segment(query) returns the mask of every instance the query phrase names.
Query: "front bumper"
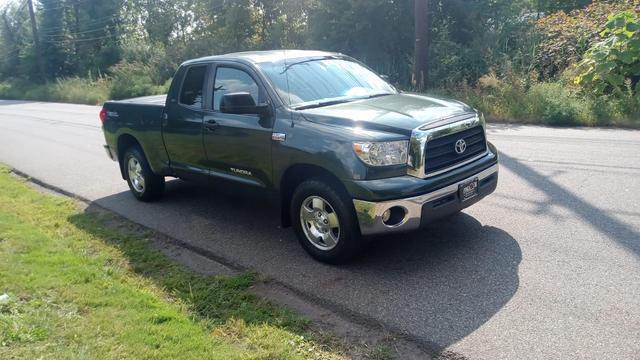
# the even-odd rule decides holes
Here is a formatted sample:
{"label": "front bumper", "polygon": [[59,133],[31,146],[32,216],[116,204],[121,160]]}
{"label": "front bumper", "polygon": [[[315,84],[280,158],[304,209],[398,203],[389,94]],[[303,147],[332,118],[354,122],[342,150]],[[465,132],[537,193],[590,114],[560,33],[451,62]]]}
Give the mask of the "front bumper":
{"label": "front bumper", "polygon": [[[474,204],[484,197],[490,194],[496,189],[498,178],[498,163],[473,175],[437,190],[417,196],[401,199],[377,202],[373,202],[355,199],[353,200],[362,235],[371,235],[414,230],[429,222],[459,211]],[[478,195],[464,202],[460,201],[458,193],[459,185],[476,178],[478,179]],[[405,217],[395,225],[386,225],[383,221],[383,215],[385,211],[395,207],[404,209]]]}

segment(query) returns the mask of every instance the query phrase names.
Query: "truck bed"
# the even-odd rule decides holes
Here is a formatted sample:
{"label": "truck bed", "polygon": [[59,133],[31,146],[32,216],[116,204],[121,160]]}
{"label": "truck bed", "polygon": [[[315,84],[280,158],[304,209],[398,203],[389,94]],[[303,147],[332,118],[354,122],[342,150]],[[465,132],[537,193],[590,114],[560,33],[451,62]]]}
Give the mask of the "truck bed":
{"label": "truck bed", "polygon": [[162,168],[168,164],[168,160],[162,138],[162,114],[164,110],[166,95],[157,95],[114,101],[105,101],[106,118],[103,124],[103,128],[106,142],[114,155],[118,156],[119,145],[117,139],[124,139],[123,134],[131,135],[130,139],[135,139],[149,159],[150,165],[154,171],[161,172]]}

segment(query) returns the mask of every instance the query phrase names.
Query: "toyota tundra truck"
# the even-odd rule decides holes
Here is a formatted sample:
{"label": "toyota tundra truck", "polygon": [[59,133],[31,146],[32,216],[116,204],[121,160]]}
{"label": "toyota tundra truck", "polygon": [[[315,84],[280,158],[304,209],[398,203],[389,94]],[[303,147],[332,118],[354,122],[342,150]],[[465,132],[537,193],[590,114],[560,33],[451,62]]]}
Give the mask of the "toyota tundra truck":
{"label": "toyota tundra truck", "polygon": [[346,55],[319,51],[279,50],[236,53],[201,58],[184,62],[177,71],[167,95],[106,102],[100,113],[108,157],[119,163],[120,172],[135,197],[142,201],[154,201],[163,195],[166,176],[195,181],[236,184],[235,189],[255,188],[275,201],[283,226],[292,226],[303,248],[315,259],[329,263],[345,263],[359,253],[371,236],[415,230],[436,219],[456,213],[472,205],[496,189],[498,178],[498,151],[487,139],[484,116],[462,102],[401,92],[365,65]]}

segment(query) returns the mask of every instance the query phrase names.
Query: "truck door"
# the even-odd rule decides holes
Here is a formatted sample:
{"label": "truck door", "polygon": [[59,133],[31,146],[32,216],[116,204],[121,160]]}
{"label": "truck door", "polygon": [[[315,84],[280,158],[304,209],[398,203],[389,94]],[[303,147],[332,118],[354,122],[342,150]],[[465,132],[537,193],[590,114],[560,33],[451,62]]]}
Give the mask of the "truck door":
{"label": "truck door", "polygon": [[261,81],[251,69],[235,63],[218,64],[213,70],[214,74],[212,85],[212,106],[204,113],[204,144],[207,161],[212,176],[224,178],[252,185],[264,186],[270,182],[272,168],[271,163],[272,122],[271,115],[241,115],[224,113],[220,112],[220,103],[223,96],[228,93],[247,92],[251,94],[256,104],[267,102],[267,95]]}
{"label": "truck door", "polygon": [[208,175],[208,170],[205,163],[206,159],[202,142],[203,130],[203,107],[205,103],[205,89],[208,65],[195,65],[186,68],[181,79],[179,74],[174,81],[182,81],[177,90],[173,89],[169,96],[165,111],[163,122],[163,137],[172,169],[177,175],[188,178],[197,175]]}

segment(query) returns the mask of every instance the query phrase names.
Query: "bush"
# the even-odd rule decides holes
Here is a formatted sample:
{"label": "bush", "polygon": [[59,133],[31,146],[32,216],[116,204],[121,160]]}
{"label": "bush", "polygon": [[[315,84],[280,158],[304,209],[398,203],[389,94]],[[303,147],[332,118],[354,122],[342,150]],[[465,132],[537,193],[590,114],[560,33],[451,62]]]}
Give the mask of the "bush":
{"label": "bush", "polygon": [[111,68],[112,76],[112,84],[110,94],[111,99],[120,99],[137,97],[141,96],[162,94],[167,92],[169,81],[162,84],[155,84],[153,71],[150,66],[140,63],[121,63]]}
{"label": "bush", "polygon": [[625,87],[628,91],[628,94],[640,96],[640,16],[630,11],[609,15],[605,30],[601,34],[608,37],[593,46],[586,53],[584,58],[578,66],[579,75],[575,79],[576,83],[592,89],[599,95],[610,93],[614,93],[620,97],[625,97]]}
{"label": "bush", "polygon": [[153,80],[152,71],[148,65],[138,64],[122,63],[113,67],[113,74],[112,78],[101,76],[95,79],[76,77],[61,78],[53,82],[42,84],[36,84],[26,79],[16,78],[0,83],[0,98],[6,99],[47,101],[77,103],[95,105],[101,104],[109,99],[119,99],[166,93],[171,83],[170,79],[159,85]]}
{"label": "bush", "polygon": [[542,79],[552,79],[574,64],[581,60],[582,54],[594,44],[600,40],[599,33],[603,30],[609,14],[628,10],[632,11],[639,4],[638,0],[624,0],[620,1],[595,1],[585,8],[574,10],[567,14],[561,11],[540,18],[535,25],[536,32],[540,41],[535,53],[534,66]]}
{"label": "bush", "polygon": [[23,79],[14,79],[0,84],[0,97],[5,99],[26,100],[47,101],[77,103],[95,105],[100,104],[107,100],[109,96],[110,81],[104,77],[100,77],[95,80],[77,77],[59,79],[54,82],[43,84],[35,84]]}
{"label": "bush", "polygon": [[580,98],[562,85],[558,83],[542,83],[534,85],[527,93],[525,101],[528,105],[527,111],[530,118],[536,118],[541,119],[544,124],[555,126],[582,125],[593,125],[593,119],[588,102]]}
{"label": "bush", "polygon": [[[124,42],[122,45],[122,62],[132,64],[140,64],[148,66],[152,71],[148,72],[155,84],[162,84],[172,77],[182,61],[176,60],[184,57],[180,56],[171,56],[164,45],[162,43],[137,40],[132,39]],[[170,49],[175,51],[175,48]]]}
{"label": "bush", "polygon": [[100,77],[95,80],[77,77],[72,77],[70,78],[58,79],[53,85],[53,98],[49,100],[73,103],[92,104],[100,104],[108,100],[110,85],[110,81],[104,77]]}
{"label": "bush", "polygon": [[454,92],[448,92],[451,96],[464,99],[464,101],[486,114],[490,119],[502,121],[543,124],[553,126],[576,126],[613,125],[636,126],[640,125],[637,121],[633,124],[633,115],[628,104],[613,98],[589,96],[584,94],[559,82],[534,83],[525,77],[518,79],[516,75],[511,75],[511,79],[499,79],[493,73],[481,77],[476,87],[463,87]]}

